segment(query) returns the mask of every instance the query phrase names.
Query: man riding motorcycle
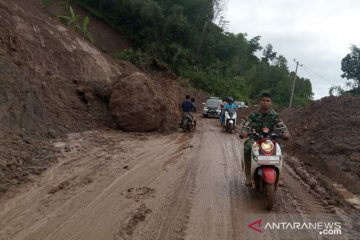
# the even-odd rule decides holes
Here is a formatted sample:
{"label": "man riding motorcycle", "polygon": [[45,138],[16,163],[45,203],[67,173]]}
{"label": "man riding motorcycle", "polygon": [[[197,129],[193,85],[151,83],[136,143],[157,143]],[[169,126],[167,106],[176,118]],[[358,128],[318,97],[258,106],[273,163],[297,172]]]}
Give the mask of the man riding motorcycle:
{"label": "man riding motorcycle", "polygon": [[[230,109],[232,109],[236,111],[236,105],[233,101],[233,98],[232,97],[228,97],[227,101],[224,106],[223,111],[225,114],[225,110],[226,111]],[[225,118],[223,115],[222,121],[222,125],[225,126]]]}
{"label": "man riding motorcycle", "polygon": [[225,110],[233,109],[236,110],[236,105],[233,101],[233,98],[231,97],[229,97],[227,103],[225,103],[224,107],[224,111]]}
{"label": "man riding motorcycle", "polygon": [[182,104],[181,106],[182,114],[182,119],[180,123],[180,125],[181,127],[183,123],[183,119],[185,115],[189,115],[191,119],[191,124],[193,124],[194,118],[193,112],[194,110],[194,105],[190,98],[190,95],[186,95],[185,100]]}
{"label": "man riding motorcycle", "polygon": [[227,102],[224,107],[224,114],[223,127],[226,131],[231,133],[235,130],[236,124],[236,105],[233,101],[233,97],[229,97]]}
{"label": "man riding motorcycle", "polygon": [[260,100],[260,108],[258,111],[251,113],[248,117],[241,130],[240,134],[240,138],[249,138],[244,142],[244,159],[245,165],[246,185],[249,186],[251,185],[251,156],[252,146],[254,143],[254,139],[248,137],[248,134],[253,132],[260,133],[264,127],[268,128],[270,132],[274,132],[276,128],[282,136],[284,140],[288,139],[290,136],[287,128],[278,115],[271,107],[271,93],[262,93]]}

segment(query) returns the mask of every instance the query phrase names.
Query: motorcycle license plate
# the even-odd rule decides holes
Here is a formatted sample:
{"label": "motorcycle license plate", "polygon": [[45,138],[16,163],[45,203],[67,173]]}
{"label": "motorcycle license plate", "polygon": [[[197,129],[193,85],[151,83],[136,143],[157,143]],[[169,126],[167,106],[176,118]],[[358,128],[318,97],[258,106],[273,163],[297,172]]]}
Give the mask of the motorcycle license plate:
{"label": "motorcycle license plate", "polygon": [[268,164],[279,164],[280,158],[279,156],[261,156],[263,155],[259,156],[258,155],[257,159],[259,163]]}

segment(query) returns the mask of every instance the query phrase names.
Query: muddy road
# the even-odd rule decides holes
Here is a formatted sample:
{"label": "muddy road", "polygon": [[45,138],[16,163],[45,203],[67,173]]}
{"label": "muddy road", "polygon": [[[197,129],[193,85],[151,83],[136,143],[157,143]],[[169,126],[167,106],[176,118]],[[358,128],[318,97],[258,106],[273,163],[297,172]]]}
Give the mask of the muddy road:
{"label": "muddy road", "polygon": [[[289,166],[285,165],[281,186],[277,194],[277,203],[273,212],[269,213],[264,209],[262,200],[258,194],[244,186],[244,173],[241,168],[242,143],[237,134],[229,134],[222,132],[217,119],[200,119],[197,130],[190,135],[179,132],[168,135],[125,133],[114,131],[97,131],[69,134],[67,138],[55,141],[54,146],[57,150],[57,164],[28,184],[21,186],[14,197],[1,199],[0,204],[0,239],[48,240],[133,239],[250,239],[246,234],[248,224],[259,214],[267,214],[273,217],[313,214],[333,214],[337,211],[311,191],[308,185],[299,178]],[[296,235],[289,232],[287,236],[274,235],[270,238],[262,239],[295,239]],[[318,236],[304,235],[301,239],[323,239]]]}

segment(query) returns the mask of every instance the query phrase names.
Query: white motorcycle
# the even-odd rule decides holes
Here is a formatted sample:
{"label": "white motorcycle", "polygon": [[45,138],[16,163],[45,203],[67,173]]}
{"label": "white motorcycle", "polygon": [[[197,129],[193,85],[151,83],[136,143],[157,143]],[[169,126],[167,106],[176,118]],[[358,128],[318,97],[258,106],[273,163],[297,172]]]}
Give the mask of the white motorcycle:
{"label": "white motorcycle", "polygon": [[229,109],[225,110],[225,112],[224,127],[226,131],[227,132],[231,133],[235,130],[236,126],[236,121],[237,117],[236,110],[234,109]]}
{"label": "white motorcycle", "polygon": [[[276,133],[270,134],[268,128],[263,128],[261,133],[253,133],[249,134],[249,138],[253,138],[255,141],[252,146],[251,157],[251,179],[252,187],[263,195],[265,202],[265,206],[268,210],[272,210],[275,203],[275,192],[277,189],[282,170],[283,156],[281,148],[279,143],[275,140],[282,137]],[[242,160],[242,166],[244,166],[244,157]]]}

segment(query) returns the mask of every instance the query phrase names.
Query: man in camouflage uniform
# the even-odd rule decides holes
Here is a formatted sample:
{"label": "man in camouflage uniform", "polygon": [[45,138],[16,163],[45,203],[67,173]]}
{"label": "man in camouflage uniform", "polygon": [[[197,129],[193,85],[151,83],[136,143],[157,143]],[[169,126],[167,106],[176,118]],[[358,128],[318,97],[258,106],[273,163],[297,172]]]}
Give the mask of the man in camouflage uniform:
{"label": "man in camouflage uniform", "polygon": [[[240,138],[247,138],[249,133],[255,132],[260,133],[264,127],[268,128],[270,132],[274,132],[275,128],[279,132],[280,132],[285,140],[290,137],[288,130],[284,123],[281,120],[278,115],[275,111],[271,109],[271,95],[268,93],[262,93],[260,100],[260,109],[257,111],[252,113],[248,116],[247,120],[243,126],[240,133]],[[249,137],[244,144],[244,158],[245,166],[246,184],[247,186],[251,185],[251,178],[250,180],[251,172],[251,156],[252,146],[255,140]]]}

